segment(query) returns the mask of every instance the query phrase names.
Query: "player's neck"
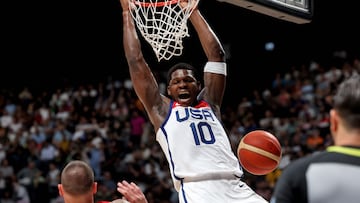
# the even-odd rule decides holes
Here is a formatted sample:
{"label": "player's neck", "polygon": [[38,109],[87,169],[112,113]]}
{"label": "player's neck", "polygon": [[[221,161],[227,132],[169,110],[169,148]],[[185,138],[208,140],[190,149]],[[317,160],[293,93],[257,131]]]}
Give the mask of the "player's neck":
{"label": "player's neck", "polygon": [[80,196],[76,197],[66,196],[68,197],[64,197],[64,202],[67,203],[94,203],[94,199],[93,196]]}

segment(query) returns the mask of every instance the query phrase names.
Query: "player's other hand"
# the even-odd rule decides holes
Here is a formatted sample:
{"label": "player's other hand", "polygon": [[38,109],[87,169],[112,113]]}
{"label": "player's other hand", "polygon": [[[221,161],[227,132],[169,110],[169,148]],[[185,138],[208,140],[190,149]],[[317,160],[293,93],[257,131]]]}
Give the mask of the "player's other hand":
{"label": "player's other hand", "polygon": [[[196,8],[197,6],[197,0],[180,0],[180,5],[182,8],[186,8],[187,6],[187,9],[191,9],[192,10]],[[189,4],[191,5],[188,5]]]}
{"label": "player's other hand", "polygon": [[124,11],[131,10],[135,7],[134,6],[133,0],[119,0],[122,8],[123,10]]}

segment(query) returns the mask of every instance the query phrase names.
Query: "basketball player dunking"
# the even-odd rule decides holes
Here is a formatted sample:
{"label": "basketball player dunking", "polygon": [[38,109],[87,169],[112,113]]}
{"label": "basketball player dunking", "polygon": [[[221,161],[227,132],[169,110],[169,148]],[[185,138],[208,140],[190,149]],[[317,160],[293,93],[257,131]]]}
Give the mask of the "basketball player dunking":
{"label": "basketball player dunking", "polygon": [[[136,93],[143,104],[156,131],[156,138],[162,149],[168,161],[175,189],[179,192],[179,203],[240,202],[266,202],[266,200],[252,190],[239,178],[244,174],[238,160],[231,148],[229,140],[221,122],[220,109],[225,89],[226,73],[225,53],[217,37],[209,26],[196,6],[193,9],[190,20],[196,31],[208,60],[204,68],[204,89],[196,74],[196,70],[190,64],[180,63],[169,69],[167,91],[168,97],[160,94],[158,85],[148,65],[143,57],[139,40],[132,17],[130,13],[128,0],[121,0],[123,11],[123,42],[132,82]],[[189,3],[185,0],[181,0],[181,6],[185,6]]]}

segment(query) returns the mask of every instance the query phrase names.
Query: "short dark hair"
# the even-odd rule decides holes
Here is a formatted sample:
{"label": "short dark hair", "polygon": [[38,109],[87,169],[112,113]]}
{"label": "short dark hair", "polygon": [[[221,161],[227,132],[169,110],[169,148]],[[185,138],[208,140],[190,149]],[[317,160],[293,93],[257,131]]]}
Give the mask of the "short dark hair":
{"label": "short dark hair", "polygon": [[360,75],[354,75],[345,80],[339,85],[336,93],[333,99],[333,107],[338,113],[343,120],[344,120],[347,127],[356,129],[360,129]]}
{"label": "short dark hair", "polygon": [[199,76],[197,70],[191,65],[190,64],[181,62],[182,63],[178,63],[173,66],[168,70],[167,77],[167,84],[169,84],[169,83],[172,78],[171,78],[172,73],[179,69],[184,69],[191,70],[193,72],[194,76],[197,80],[199,80]]}
{"label": "short dark hair", "polygon": [[71,195],[80,195],[85,194],[92,190],[92,187],[94,183],[94,173],[92,169],[86,162],[78,160],[73,160],[68,163],[64,168],[61,173],[61,183],[65,192],[70,194]]}

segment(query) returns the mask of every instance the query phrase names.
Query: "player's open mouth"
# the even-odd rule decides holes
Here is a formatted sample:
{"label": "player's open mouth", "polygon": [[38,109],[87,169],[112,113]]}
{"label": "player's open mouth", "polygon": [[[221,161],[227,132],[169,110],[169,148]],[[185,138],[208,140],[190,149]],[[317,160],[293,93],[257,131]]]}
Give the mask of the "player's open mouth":
{"label": "player's open mouth", "polygon": [[184,94],[179,94],[178,98],[179,96],[179,99],[183,100],[184,99],[189,99],[190,98],[190,94],[188,93],[182,93]]}

